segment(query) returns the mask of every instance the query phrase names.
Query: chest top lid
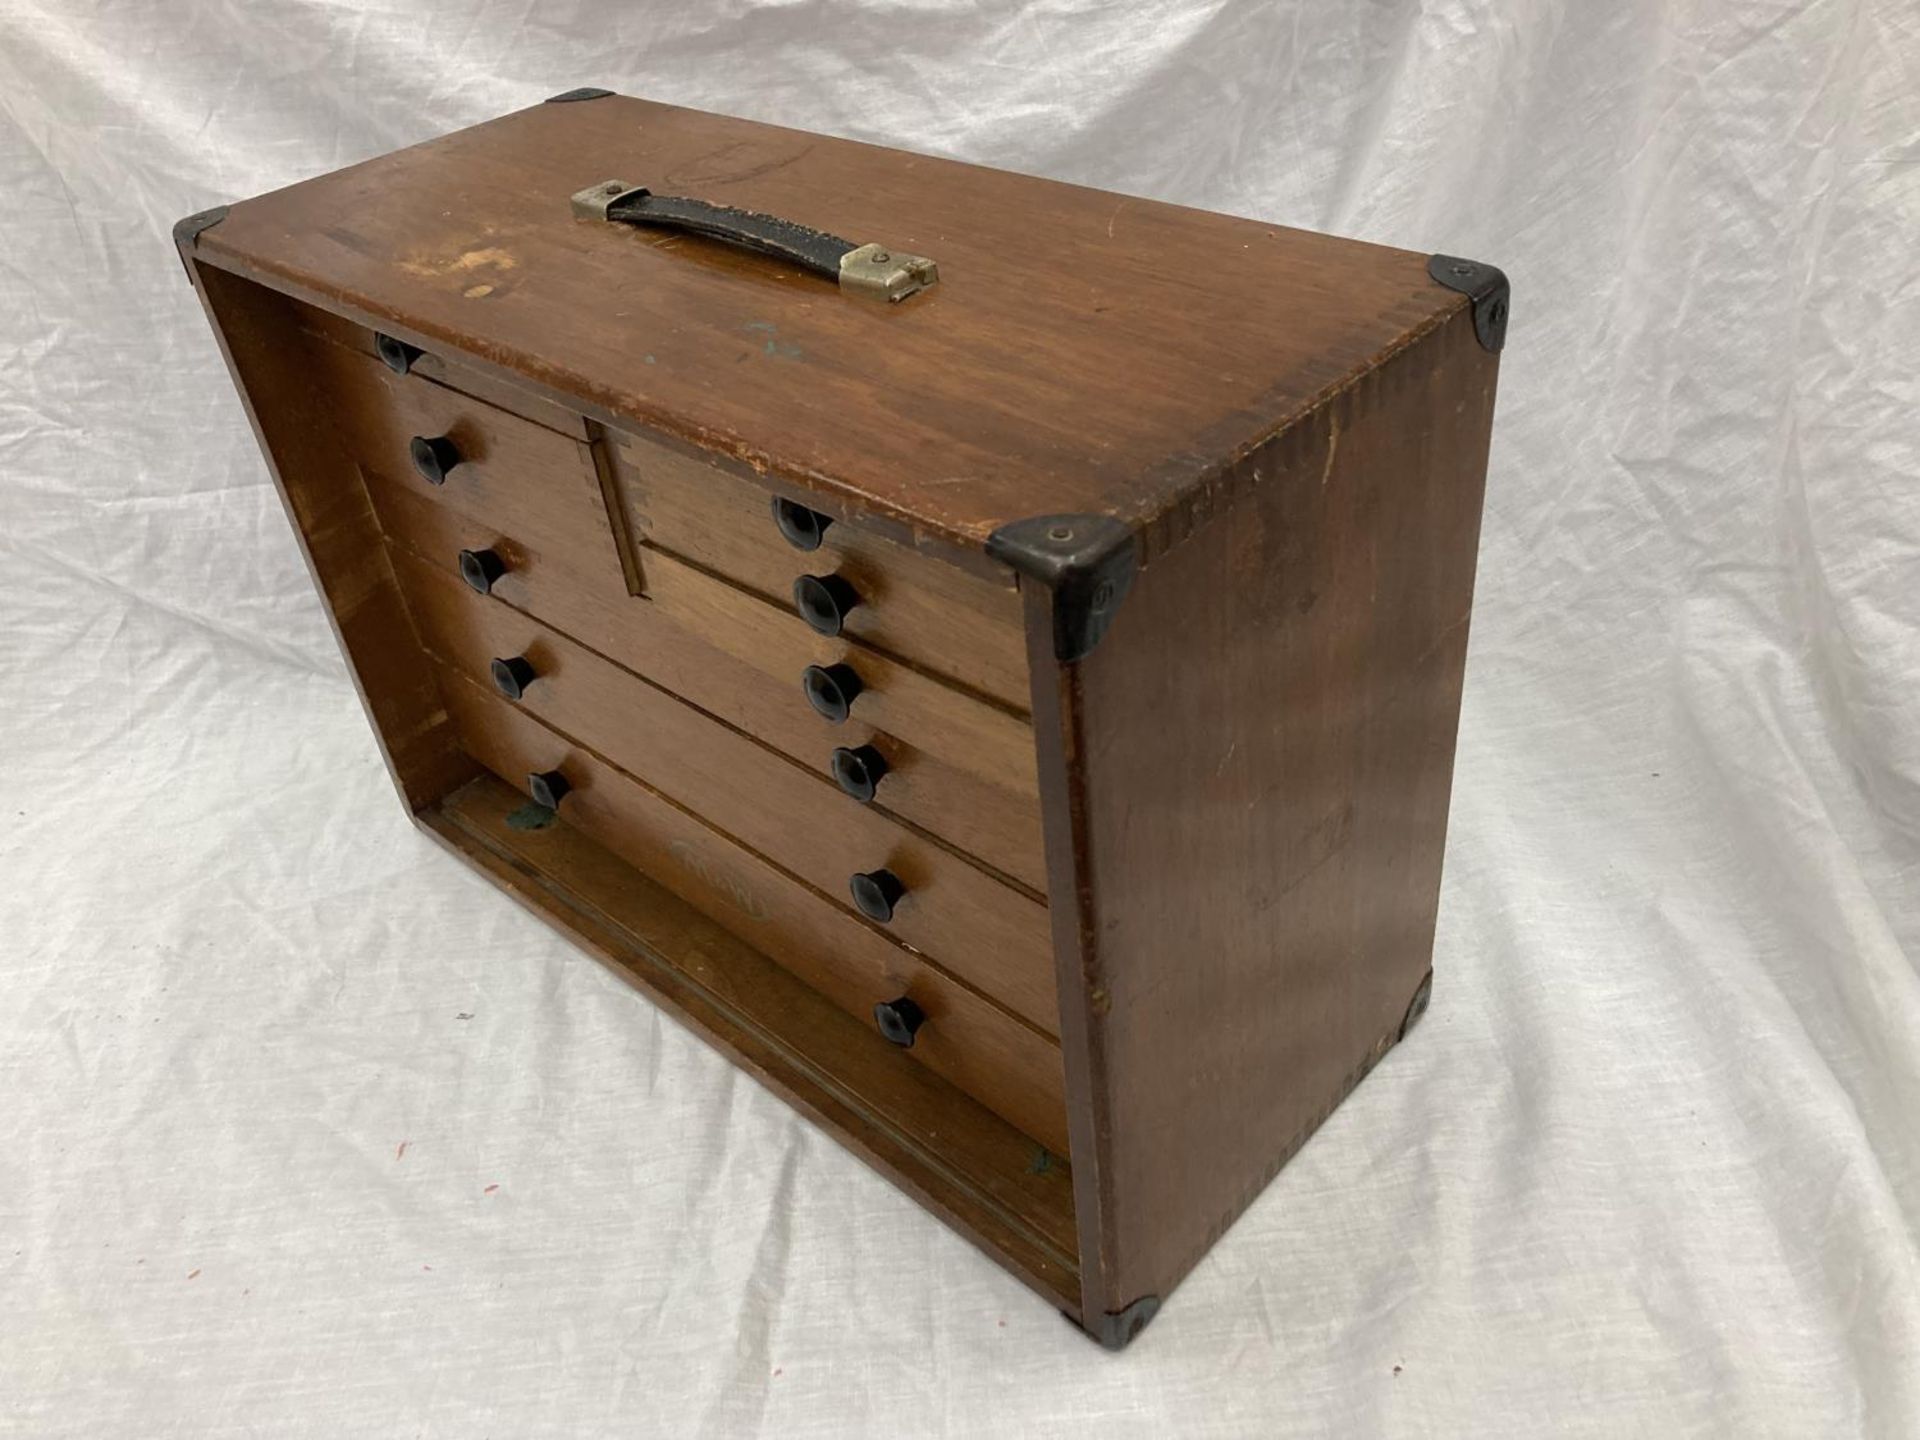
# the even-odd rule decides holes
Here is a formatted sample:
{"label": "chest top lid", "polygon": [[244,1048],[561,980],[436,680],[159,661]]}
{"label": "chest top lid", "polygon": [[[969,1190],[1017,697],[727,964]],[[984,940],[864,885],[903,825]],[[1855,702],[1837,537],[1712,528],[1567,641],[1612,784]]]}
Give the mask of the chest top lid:
{"label": "chest top lid", "polygon": [[[1230,462],[1468,301],[1429,278],[1427,256],[624,97],[536,107],[235,205],[197,240],[196,257],[470,355],[606,418],[650,426],[857,507],[874,509],[930,538],[978,548],[997,527],[1038,515],[1102,513],[1141,530],[1193,501]],[[576,219],[569,197],[609,179],[757,212],[934,259],[939,282],[899,303],[861,299],[790,264],[681,232]]]}

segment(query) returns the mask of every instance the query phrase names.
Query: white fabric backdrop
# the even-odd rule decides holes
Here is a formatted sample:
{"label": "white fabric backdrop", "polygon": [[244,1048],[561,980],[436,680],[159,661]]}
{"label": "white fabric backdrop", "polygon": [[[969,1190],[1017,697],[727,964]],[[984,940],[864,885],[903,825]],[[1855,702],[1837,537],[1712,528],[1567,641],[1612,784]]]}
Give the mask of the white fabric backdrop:
{"label": "white fabric backdrop", "polygon": [[[0,0],[0,1272],[0,1433],[37,1436],[440,1435],[1920,1435],[1920,17],[1909,0],[1283,3],[679,4]],[[501,113],[582,83],[1502,264],[1514,279],[1431,1013],[1227,1236],[1126,1356],[1106,1357],[967,1245],[405,824],[166,231],[172,219]]]}

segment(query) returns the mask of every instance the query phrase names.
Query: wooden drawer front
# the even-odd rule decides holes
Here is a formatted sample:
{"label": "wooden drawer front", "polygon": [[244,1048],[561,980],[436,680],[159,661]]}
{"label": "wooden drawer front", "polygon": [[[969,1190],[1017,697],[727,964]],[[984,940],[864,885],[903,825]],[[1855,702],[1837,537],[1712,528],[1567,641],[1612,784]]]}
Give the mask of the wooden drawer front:
{"label": "wooden drawer front", "polygon": [[[580,440],[589,439],[585,420],[570,409],[506,382],[497,380],[461,361],[429,350],[410,355],[407,374],[415,383],[440,384]],[[383,364],[376,347],[376,332],[344,318],[318,309],[302,309],[302,329],[365,360]]]}
{"label": "wooden drawer front", "polygon": [[1060,1155],[1067,1153],[1061,1053],[1049,1039],[963,987],[750,852],[581,748],[571,745],[522,711],[451,672],[444,672],[444,694],[464,742],[478,761],[523,790],[529,773],[559,770],[572,786],[560,803],[560,818],[671,889],[868,1024],[875,1004],[909,996],[928,1017],[904,1055],[933,1069]]}
{"label": "wooden drawer front", "polygon": [[[395,375],[379,362],[336,350],[327,374],[336,430],[351,457],[369,474],[558,558],[603,583],[626,583],[589,445],[418,377]],[[409,452],[414,437],[446,439],[461,456],[440,485],[418,473]]]}
{"label": "wooden drawer front", "polygon": [[[659,551],[646,549],[642,558],[647,599],[674,621],[717,648],[791,688],[798,705],[807,708],[800,682],[808,666],[848,665],[861,677],[863,689],[852,705],[851,716],[994,783],[1037,798],[1037,773],[1031,726],[1025,718],[962,692],[854,642],[815,634],[797,615]],[[831,724],[822,720],[823,734],[834,734]]]}
{"label": "wooden drawer front", "polygon": [[[572,565],[568,556],[516,540],[416,493],[412,487],[369,474],[369,490],[385,533],[436,569],[452,575],[461,550],[494,550],[508,567],[492,589],[494,599],[546,621],[588,647],[792,756],[823,777],[835,746],[877,745],[891,765],[876,794],[875,808],[904,817],[1043,895],[1046,879],[1032,735],[1027,723],[901,667],[878,667],[862,654],[853,661],[872,688],[856,700],[850,720],[834,726],[814,713],[802,694],[799,662],[785,675],[716,649],[654,599],[630,597],[617,570]],[[715,593],[726,614],[738,613],[740,635],[752,637],[751,620],[767,607],[730,586],[681,567]],[[936,737],[931,749],[885,727],[882,718],[916,717],[917,686],[941,701],[942,708],[913,730]]]}
{"label": "wooden drawer front", "polygon": [[468,590],[457,577],[402,555],[395,560],[424,643],[451,669],[486,687],[493,659],[525,659],[535,676],[513,703],[818,889],[839,909],[855,914],[849,886],[855,872],[891,871],[907,889],[882,931],[1054,1034],[1058,1031],[1057,997],[1047,907],[994,879],[951,852],[846,796],[829,780],[737,733],[529,617]]}
{"label": "wooden drawer front", "polygon": [[1010,573],[1002,583],[915,552],[842,520],[827,524],[815,549],[803,550],[784,537],[773,513],[772,498],[764,488],[711,463],[637,436],[608,434],[616,492],[632,537],[725,576],[785,608],[792,608],[794,583],[803,575],[837,576],[851,585],[860,602],[846,614],[843,633],[974,689],[1024,714],[1030,707],[1021,603]]}

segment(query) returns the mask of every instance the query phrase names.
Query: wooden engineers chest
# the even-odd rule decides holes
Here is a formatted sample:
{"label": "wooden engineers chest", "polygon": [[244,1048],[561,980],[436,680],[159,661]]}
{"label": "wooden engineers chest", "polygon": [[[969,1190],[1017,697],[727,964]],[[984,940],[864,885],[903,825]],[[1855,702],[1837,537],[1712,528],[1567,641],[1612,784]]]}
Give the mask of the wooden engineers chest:
{"label": "wooden engineers chest", "polygon": [[584,90],[396,154],[181,221],[175,238],[231,368],[404,802],[424,830],[644,990],[1111,1347],[1127,1343],[1178,1281],[1425,1007],[1506,283],[1497,270]]}

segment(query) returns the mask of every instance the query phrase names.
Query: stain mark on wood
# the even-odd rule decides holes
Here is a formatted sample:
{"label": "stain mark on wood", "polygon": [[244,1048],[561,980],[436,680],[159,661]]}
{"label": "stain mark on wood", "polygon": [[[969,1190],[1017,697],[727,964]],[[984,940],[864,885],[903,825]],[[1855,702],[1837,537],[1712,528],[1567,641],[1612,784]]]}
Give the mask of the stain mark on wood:
{"label": "stain mark on wood", "polygon": [[466,250],[450,258],[438,258],[417,253],[401,261],[399,268],[410,274],[426,277],[462,274],[484,269],[511,270],[518,267],[519,259],[497,245]]}
{"label": "stain mark on wood", "polygon": [[557,817],[554,810],[534,802],[528,802],[507,815],[506,824],[514,830],[527,831],[543,830],[552,825]]}

